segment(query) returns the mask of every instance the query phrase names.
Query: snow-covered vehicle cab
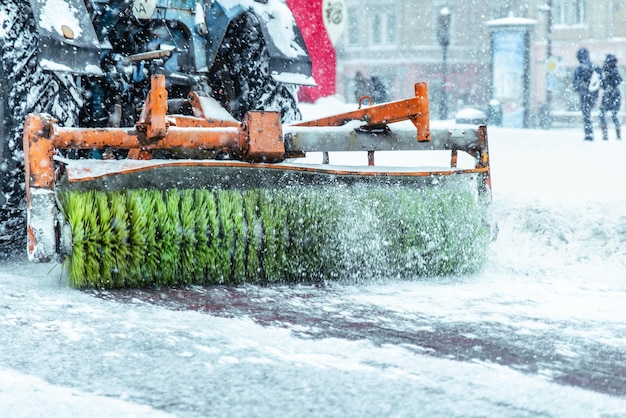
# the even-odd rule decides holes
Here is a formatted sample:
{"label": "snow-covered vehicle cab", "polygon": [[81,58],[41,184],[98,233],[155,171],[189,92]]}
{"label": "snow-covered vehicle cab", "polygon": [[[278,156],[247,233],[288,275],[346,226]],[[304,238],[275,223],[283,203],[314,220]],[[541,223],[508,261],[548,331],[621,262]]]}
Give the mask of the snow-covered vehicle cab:
{"label": "snow-covered vehicle cab", "polygon": [[25,115],[35,112],[49,113],[65,125],[92,127],[123,125],[131,126],[137,116],[137,108],[145,101],[151,74],[166,75],[170,104],[178,113],[186,109],[175,109],[176,99],[186,98],[190,90],[212,96],[238,121],[250,110],[280,111],[282,123],[300,119],[296,96],[298,85],[312,85],[311,64],[303,38],[284,0],[28,0],[4,0],[0,16],[0,148],[0,207],[0,251],[11,235],[24,236],[23,229],[15,224],[22,206],[24,174],[21,137]]}
{"label": "snow-covered vehicle cab", "polygon": [[[311,63],[302,37],[286,4],[279,0],[112,0],[31,0],[40,36],[51,41],[41,49],[44,64],[53,70],[66,66],[71,71],[97,75],[93,64],[102,70],[109,83],[105,91],[117,87],[117,95],[126,94],[128,86],[135,91],[151,72],[160,72],[166,75],[174,96],[183,95],[190,89],[212,93],[238,120],[250,109],[281,110],[284,122],[298,118],[293,85],[311,84]],[[60,4],[67,8],[67,12],[59,15]],[[95,50],[99,62],[92,62]],[[55,15],[51,23],[50,14]]]}

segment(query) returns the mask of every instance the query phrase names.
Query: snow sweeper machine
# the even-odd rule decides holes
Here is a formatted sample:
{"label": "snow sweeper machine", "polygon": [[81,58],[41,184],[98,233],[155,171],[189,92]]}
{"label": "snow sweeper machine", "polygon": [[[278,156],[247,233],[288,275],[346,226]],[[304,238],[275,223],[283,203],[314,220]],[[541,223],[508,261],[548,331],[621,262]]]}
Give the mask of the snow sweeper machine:
{"label": "snow sweeper machine", "polygon": [[[4,237],[11,237],[7,229],[24,231],[30,261],[64,260],[70,286],[106,288],[228,283],[315,282],[330,280],[473,273],[483,265],[492,230],[488,209],[491,198],[489,158],[486,127],[458,126],[436,129],[430,126],[427,85],[417,82],[413,98],[379,104],[364,99],[351,111],[302,122],[296,99],[298,86],[314,84],[306,41],[286,4],[280,0],[29,0],[2,0],[0,88],[3,95],[1,141]],[[433,165],[429,156],[445,154],[445,164]],[[22,206],[26,208],[24,228],[18,221]]]}

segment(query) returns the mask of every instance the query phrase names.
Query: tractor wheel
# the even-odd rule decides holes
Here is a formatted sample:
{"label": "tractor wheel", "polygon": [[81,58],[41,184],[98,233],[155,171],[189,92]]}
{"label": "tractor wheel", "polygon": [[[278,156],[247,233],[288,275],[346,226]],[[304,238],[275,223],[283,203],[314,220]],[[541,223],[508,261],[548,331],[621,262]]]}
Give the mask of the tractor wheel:
{"label": "tractor wheel", "polygon": [[231,23],[218,52],[209,82],[217,98],[222,104],[236,119],[241,120],[248,111],[255,110],[277,111],[281,112],[281,122],[286,123],[301,119],[297,101],[297,86],[280,83],[271,76],[269,65],[269,54],[260,27],[258,20],[254,15],[245,14],[239,19]]}
{"label": "tractor wheel", "polygon": [[61,124],[76,125],[78,113],[81,103],[81,96],[72,76],[43,71],[39,66],[37,58],[38,42],[38,35],[29,3],[22,0],[0,0],[0,80],[0,257],[26,249],[24,171],[22,134],[26,115],[30,113],[47,113],[58,119]]}

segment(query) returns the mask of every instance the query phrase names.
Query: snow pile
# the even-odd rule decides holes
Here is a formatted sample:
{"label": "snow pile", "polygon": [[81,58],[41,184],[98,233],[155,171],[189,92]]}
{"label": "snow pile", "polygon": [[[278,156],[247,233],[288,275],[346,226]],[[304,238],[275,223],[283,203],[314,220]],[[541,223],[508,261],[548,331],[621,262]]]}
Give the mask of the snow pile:
{"label": "snow pile", "polygon": [[293,16],[285,3],[279,0],[270,0],[267,2],[261,2],[254,0],[219,0],[218,3],[232,13],[235,8],[249,9],[254,11],[256,15],[260,16],[264,21],[269,32],[270,38],[275,45],[285,56],[294,58],[304,56],[308,53],[297,44],[293,38],[293,30],[295,23]]}
{"label": "snow pile", "polygon": [[60,0],[47,0],[41,8],[39,26],[42,28],[51,32],[55,31],[60,35],[64,34],[64,26],[71,29],[72,33],[72,37],[80,38],[82,31],[79,18],[77,16],[78,10],[66,1]]}
{"label": "snow pile", "polygon": [[41,379],[26,375],[10,370],[0,370],[0,403],[5,418],[34,417],[61,418],[75,416],[84,416],[88,414],[91,418],[99,418],[118,417],[122,418],[145,417],[165,418],[175,416],[143,405],[139,405],[119,399],[95,395],[78,390],[49,384]]}

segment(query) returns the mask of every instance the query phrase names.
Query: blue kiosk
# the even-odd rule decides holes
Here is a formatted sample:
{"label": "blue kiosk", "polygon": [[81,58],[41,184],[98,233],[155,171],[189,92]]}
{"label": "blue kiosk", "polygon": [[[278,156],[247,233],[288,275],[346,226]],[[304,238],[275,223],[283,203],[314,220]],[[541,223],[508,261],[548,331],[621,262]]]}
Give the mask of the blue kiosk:
{"label": "blue kiosk", "polygon": [[505,18],[488,21],[486,25],[491,35],[491,99],[500,103],[502,111],[502,126],[516,128],[527,128],[529,123],[530,95],[530,35],[537,23],[536,20],[511,16]]}

